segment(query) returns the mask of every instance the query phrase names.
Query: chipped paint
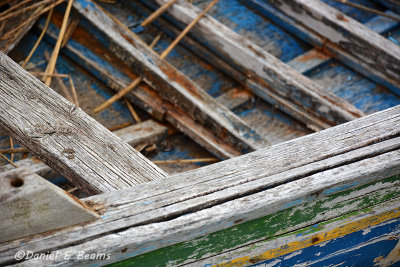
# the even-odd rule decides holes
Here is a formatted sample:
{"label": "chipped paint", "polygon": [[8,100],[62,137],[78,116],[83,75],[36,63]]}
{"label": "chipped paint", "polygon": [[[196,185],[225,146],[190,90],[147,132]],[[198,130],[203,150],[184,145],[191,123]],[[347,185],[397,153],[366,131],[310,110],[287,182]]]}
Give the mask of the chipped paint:
{"label": "chipped paint", "polygon": [[[214,265],[215,267],[238,266],[245,266],[264,261],[271,259],[315,245],[323,243],[364,229],[398,217],[400,216],[400,208],[396,208],[396,209],[385,212],[362,219],[351,222],[329,231],[319,233],[309,238],[299,241],[292,242],[275,249],[272,249],[256,256],[249,256],[236,259],[220,264]],[[398,260],[399,254],[396,259],[391,256],[390,260]],[[398,252],[397,248],[396,252]]]}

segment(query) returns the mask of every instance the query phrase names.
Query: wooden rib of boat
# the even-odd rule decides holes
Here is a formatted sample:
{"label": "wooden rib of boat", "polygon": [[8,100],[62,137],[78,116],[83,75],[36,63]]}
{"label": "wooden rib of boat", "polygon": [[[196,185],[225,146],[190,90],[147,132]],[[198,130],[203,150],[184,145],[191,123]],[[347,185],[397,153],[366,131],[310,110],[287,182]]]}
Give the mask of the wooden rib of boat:
{"label": "wooden rib of boat", "polygon": [[[45,16],[30,22],[5,45],[0,42],[0,153],[4,155],[0,171],[0,265],[37,266],[272,266],[397,266],[400,261],[400,58],[400,19],[395,1],[348,0],[380,12],[376,14],[337,1],[269,0],[221,0],[193,25],[192,29],[166,57],[162,53],[186,27],[202,13],[211,1],[174,1],[161,16],[145,27],[140,24],[168,0],[124,1],[74,0],[69,20],[62,28],[67,3],[56,6],[48,22]],[[50,87],[40,81],[60,32],[66,31]],[[92,111],[117,92],[125,91],[137,79],[137,87],[101,112]],[[2,19],[21,1],[0,3],[0,31],[3,35],[11,26],[1,27]],[[46,32],[28,64],[20,67],[44,28]],[[43,1],[48,6],[58,1]],[[152,47],[148,44],[162,36]]]}

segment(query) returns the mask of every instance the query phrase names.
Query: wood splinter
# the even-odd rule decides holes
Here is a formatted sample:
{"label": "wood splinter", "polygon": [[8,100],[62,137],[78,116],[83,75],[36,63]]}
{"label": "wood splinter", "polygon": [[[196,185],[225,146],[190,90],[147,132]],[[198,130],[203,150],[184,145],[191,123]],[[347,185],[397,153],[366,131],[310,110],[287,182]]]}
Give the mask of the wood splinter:
{"label": "wood splinter", "polygon": [[[58,56],[61,46],[67,27],[69,15],[72,8],[72,6],[73,0],[69,0],[68,3],[65,13],[58,39],[55,46],[49,62],[45,72],[48,73],[53,74]],[[52,78],[51,76],[48,76],[44,81],[47,86],[50,86]]]}
{"label": "wood splinter", "polygon": [[159,8],[154,12],[140,24],[142,25],[140,26],[144,27],[151,23],[153,21],[160,16],[170,7],[178,0],[170,0]]}
{"label": "wood splinter", "polygon": [[161,59],[165,59],[172,50],[185,36],[196,24],[216,3],[220,0],[213,0],[194,20],[190,23],[168,47],[160,56]]}

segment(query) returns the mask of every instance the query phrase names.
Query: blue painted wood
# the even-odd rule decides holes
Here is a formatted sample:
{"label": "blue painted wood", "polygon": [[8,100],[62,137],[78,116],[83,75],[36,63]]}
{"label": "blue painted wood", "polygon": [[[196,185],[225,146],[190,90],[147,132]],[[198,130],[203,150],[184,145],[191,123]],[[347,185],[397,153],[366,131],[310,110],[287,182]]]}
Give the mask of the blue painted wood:
{"label": "blue painted wood", "polygon": [[[270,5],[268,0],[251,0],[247,1],[242,1],[247,5],[251,6],[251,7],[270,19],[279,26],[285,29],[296,36],[309,43],[315,46],[320,48],[325,47],[325,39],[299,24],[281,12]],[[351,68],[363,74],[372,80],[387,87],[395,93],[400,94],[399,88],[398,88],[390,82],[385,79],[374,74],[372,69],[365,68],[361,65],[356,62],[353,58],[345,53],[334,51],[328,47],[326,49],[336,57],[342,62]],[[356,12],[353,12],[359,16],[354,16],[362,21],[363,16]],[[368,15],[365,19],[370,18]]]}
{"label": "blue painted wood", "polygon": [[[316,245],[295,252],[253,265],[254,266],[292,266],[304,264],[308,266],[373,266],[378,263],[380,259],[385,258],[395,247],[399,242],[398,236],[400,233],[400,219],[396,219],[359,231]],[[399,266],[400,262],[395,262],[393,266]]]}
{"label": "blue painted wood", "polygon": [[[242,4],[240,0],[220,0],[216,6],[208,13],[233,30],[259,46],[284,62],[286,62],[307,51],[311,47],[299,39],[295,36],[289,34],[283,29],[278,27],[266,18]],[[200,9],[204,9],[208,1],[202,1],[198,2],[194,1]]]}
{"label": "blue painted wood", "polygon": [[336,60],[332,60],[331,63],[326,65],[307,74],[308,77],[324,85],[326,89],[331,91],[340,97],[348,101],[364,112],[369,114],[395,106],[400,104],[400,96],[394,94],[382,86],[376,84],[350,69],[344,66]]}
{"label": "blue painted wood", "polygon": [[[343,4],[339,2],[331,0],[322,0],[322,2],[324,2],[340,11],[345,14],[363,23],[367,22],[375,17],[374,13],[364,11],[353,7],[348,5]],[[385,10],[385,8],[376,2],[369,0],[352,0],[348,2],[350,2],[378,10],[383,11]]]}

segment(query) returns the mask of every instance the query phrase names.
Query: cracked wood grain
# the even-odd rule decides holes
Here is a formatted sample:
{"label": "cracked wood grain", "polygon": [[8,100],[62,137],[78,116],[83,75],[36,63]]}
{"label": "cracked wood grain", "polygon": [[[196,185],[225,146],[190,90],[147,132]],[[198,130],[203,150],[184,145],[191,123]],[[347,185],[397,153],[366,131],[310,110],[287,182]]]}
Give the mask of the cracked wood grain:
{"label": "cracked wood grain", "polygon": [[93,194],[121,189],[141,183],[164,178],[168,175],[127,144],[110,132],[99,123],[59,95],[23,69],[4,54],[0,52],[0,108],[1,112],[0,127],[22,145],[30,150],[41,160],[87,193]]}
{"label": "cracked wood grain", "polygon": [[[118,192],[112,192],[84,199],[104,213],[102,219],[83,228],[66,229],[49,235],[31,237],[27,240],[20,240],[0,246],[0,256],[5,262],[13,259],[15,253],[18,249],[41,251],[60,248],[65,250],[85,248],[87,252],[95,250],[96,244],[102,244],[104,251],[115,252],[114,260],[123,258],[120,251],[126,248],[130,257],[164,246],[230,227],[234,224],[263,216],[310,200],[319,195],[328,195],[341,190],[358,186],[400,173],[399,135],[400,107],[399,106],[342,125],[229,160],[185,173],[173,176],[163,181],[155,181]],[[168,244],[160,241],[170,239]]]}

